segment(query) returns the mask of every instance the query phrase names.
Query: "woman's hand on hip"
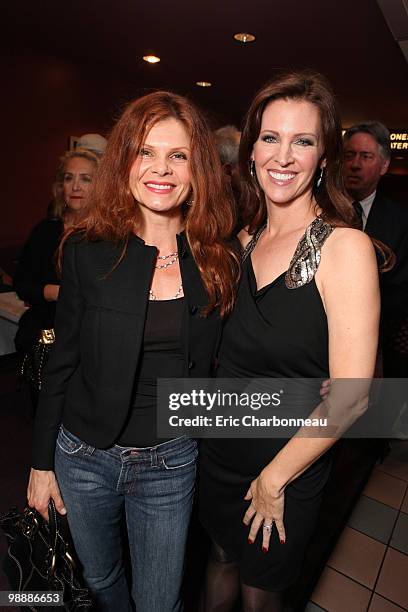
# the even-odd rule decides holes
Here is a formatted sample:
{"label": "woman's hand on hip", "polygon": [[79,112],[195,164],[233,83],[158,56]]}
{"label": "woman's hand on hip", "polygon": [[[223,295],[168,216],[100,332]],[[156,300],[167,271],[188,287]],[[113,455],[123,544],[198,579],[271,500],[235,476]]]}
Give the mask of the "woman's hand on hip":
{"label": "woman's hand on hip", "polygon": [[27,493],[28,506],[35,508],[48,522],[48,504],[51,497],[55,504],[56,510],[61,514],[66,514],[66,510],[60,492],[54,471],[37,470],[32,467],[30,474]]}
{"label": "woman's hand on hip", "polygon": [[269,548],[269,543],[273,526],[277,529],[278,534],[281,544],[285,543],[286,537],[283,519],[284,513],[284,491],[276,488],[267,467],[261,473],[251,484],[244,499],[252,501],[246,512],[243,520],[246,525],[251,525],[248,537],[249,543],[253,543],[260,528],[262,532],[262,550],[266,553]]}

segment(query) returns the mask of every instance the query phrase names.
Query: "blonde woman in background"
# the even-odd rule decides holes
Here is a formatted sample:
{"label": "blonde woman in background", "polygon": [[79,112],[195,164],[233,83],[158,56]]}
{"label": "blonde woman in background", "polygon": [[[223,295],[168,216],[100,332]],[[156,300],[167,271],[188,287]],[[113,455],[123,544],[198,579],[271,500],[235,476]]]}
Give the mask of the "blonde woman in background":
{"label": "blonde woman in background", "polygon": [[[56,179],[52,189],[54,198],[48,209],[48,215],[34,227],[23,248],[14,279],[14,286],[18,295],[29,307],[20,320],[15,340],[16,349],[24,356],[36,342],[40,330],[53,328],[57,301],[59,292],[59,280],[55,263],[55,254],[65,230],[76,223],[87,201],[88,192],[93,180],[99,161],[96,155],[84,149],[78,149],[68,152],[61,158]],[[35,406],[37,398],[34,393],[33,401]]]}

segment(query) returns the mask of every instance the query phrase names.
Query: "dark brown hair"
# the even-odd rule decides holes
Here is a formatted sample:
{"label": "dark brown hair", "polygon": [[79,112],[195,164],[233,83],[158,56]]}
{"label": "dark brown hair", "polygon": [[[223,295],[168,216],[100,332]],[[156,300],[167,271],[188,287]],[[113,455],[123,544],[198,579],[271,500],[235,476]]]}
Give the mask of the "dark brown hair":
{"label": "dark brown hair", "polygon": [[249,162],[254,144],[259,136],[263,112],[269,103],[278,99],[292,99],[308,101],[317,107],[320,115],[323,147],[322,159],[327,160],[321,187],[314,189],[314,196],[327,221],[337,225],[354,225],[354,212],[344,192],[341,168],[342,158],[342,145],[340,117],[334,95],[328,82],[322,75],[309,71],[281,73],[257,93],[246,116],[241,138],[240,153],[240,170],[242,181],[242,199],[241,204],[244,221],[252,234],[266,219],[266,206],[264,194],[260,189],[256,180],[252,179],[249,170]]}
{"label": "dark brown hair", "polygon": [[[267,214],[265,197],[256,180],[251,177],[249,165],[254,144],[259,136],[263,112],[270,102],[280,99],[290,99],[306,101],[317,107],[320,116],[323,148],[322,160],[325,159],[324,177],[319,187],[315,176],[313,192],[317,205],[322,211],[322,217],[329,223],[335,226],[359,227],[355,212],[345,192],[342,173],[343,154],[341,120],[336,100],[330,84],[323,75],[309,70],[280,73],[257,93],[245,118],[240,145],[241,209],[243,223],[248,226],[248,230],[251,235],[265,222]],[[393,254],[390,249],[377,240],[372,240],[383,263],[381,270],[385,271],[393,266]],[[320,173],[319,167],[316,173]]]}
{"label": "dark brown hair", "polygon": [[229,246],[228,240],[234,226],[234,209],[225,188],[221,166],[211,132],[199,110],[187,99],[170,92],[160,91],[145,96],[130,103],[112,130],[110,137],[95,180],[86,217],[76,229],[82,229],[87,240],[102,240],[125,241],[121,258],[125,255],[128,239],[141,228],[142,216],[129,187],[130,170],[149,131],[158,122],[172,117],[183,124],[191,139],[190,168],[193,206],[185,207],[185,232],[194,258],[198,267],[209,298],[207,313],[219,304],[222,316],[230,311],[233,305],[236,285],[239,274],[239,263],[233,248]]}

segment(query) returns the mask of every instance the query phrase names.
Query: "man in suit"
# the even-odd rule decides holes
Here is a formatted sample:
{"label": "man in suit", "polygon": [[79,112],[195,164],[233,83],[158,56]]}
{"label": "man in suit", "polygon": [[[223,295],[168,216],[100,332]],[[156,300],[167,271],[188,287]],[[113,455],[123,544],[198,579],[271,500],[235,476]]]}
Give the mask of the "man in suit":
{"label": "man in suit", "polygon": [[396,256],[396,261],[392,270],[383,273],[380,278],[382,311],[381,320],[381,343],[383,363],[383,376],[391,378],[408,378],[408,202],[404,204],[393,201],[386,197],[377,190],[381,177],[387,172],[391,158],[389,130],[379,122],[370,121],[366,123],[350,127],[344,134],[344,177],[346,189],[353,200],[353,205],[361,222],[361,228],[371,236],[390,247]]}

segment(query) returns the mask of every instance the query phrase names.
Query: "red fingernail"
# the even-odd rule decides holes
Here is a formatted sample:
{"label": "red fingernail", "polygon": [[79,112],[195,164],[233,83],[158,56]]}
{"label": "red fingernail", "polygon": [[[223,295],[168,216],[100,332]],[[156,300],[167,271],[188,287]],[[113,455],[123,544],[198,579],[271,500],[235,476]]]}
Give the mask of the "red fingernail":
{"label": "red fingernail", "polygon": [[264,554],[268,552],[268,549],[267,548],[263,546],[262,549],[262,551]]}
{"label": "red fingernail", "polygon": [[247,541],[248,541],[248,544],[253,544],[253,539],[252,541],[249,537]]}
{"label": "red fingernail", "polygon": [[285,544],[285,540],[280,539],[280,544]]}

